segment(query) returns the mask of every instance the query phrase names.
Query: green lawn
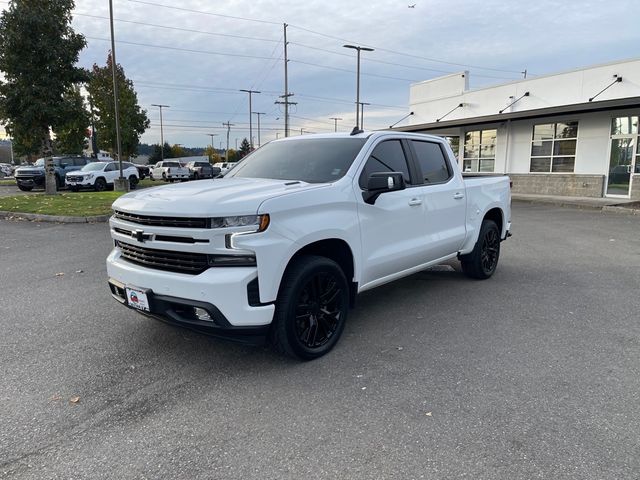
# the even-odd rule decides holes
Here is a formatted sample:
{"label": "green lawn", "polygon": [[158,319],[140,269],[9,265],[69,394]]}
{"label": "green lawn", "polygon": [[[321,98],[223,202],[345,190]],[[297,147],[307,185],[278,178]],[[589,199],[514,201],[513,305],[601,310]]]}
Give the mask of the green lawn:
{"label": "green lawn", "polygon": [[15,185],[16,183],[14,179],[0,179],[0,185]]}
{"label": "green lawn", "polygon": [[0,197],[0,211],[7,211],[19,213],[33,213],[50,215],[73,216],[91,216],[111,214],[111,205],[123,192],[106,191],[108,192],[95,192],[61,193],[56,195],[34,194],[21,195],[9,197]]}

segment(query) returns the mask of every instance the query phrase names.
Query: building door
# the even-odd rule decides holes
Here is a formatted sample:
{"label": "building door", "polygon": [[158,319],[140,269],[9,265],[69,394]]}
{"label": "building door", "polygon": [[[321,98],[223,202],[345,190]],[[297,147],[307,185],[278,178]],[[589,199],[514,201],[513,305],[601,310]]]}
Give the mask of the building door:
{"label": "building door", "polygon": [[607,185],[607,195],[622,196],[629,196],[631,184],[631,177],[634,165],[634,151],[636,147],[636,143],[634,138],[613,138],[611,142],[611,149]]}
{"label": "building door", "polygon": [[640,171],[640,161],[637,160],[640,153],[638,149],[638,117],[620,117],[612,119],[611,139],[611,143],[607,181],[606,196],[618,196],[629,197],[634,172]]}

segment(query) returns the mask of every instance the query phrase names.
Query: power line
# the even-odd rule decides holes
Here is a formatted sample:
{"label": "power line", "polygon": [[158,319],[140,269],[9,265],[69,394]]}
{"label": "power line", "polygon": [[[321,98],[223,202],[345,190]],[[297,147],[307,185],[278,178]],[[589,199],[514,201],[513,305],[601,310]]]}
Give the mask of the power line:
{"label": "power line", "polygon": [[[266,60],[273,60],[272,57],[261,56],[241,54],[233,54],[221,52],[200,50],[158,45],[118,40],[117,44],[124,44],[169,50],[180,51],[192,53],[198,53],[212,55],[216,55],[229,56],[239,58],[248,58]],[[110,41],[109,39],[99,38],[100,37],[84,36],[87,38],[93,40],[106,41]],[[127,0],[131,2],[135,0]]]}
{"label": "power line", "polygon": [[[333,67],[319,64],[311,63],[298,60],[289,60],[290,62],[295,63],[321,68],[329,69],[339,71],[350,73],[355,73],[355,71],[350,70],[337,67]],[[361,75],[366,76],[389,79],[406,82],[418,82],[419,80],[394,77],[376,74],[370,73],[365,73],[361,72]]]}
{"label": "power line", "polygon": [[192,13],[195,13],[237,20],[249,21],[259,23],[277,25],[281,25],[281,22],[276,22],[264,20],[255,19],[243,17],[226,15],[203,11],[179,7],[139,0],[127,0],[133,3],[137,3],[170,9]]}
{"label": "power line", "polygon": [[[366,44],[366,45],[376,50],[414,58],[416,58],[432,62],[464,67],[495,71],[506,73],[521,74],[524,72],[511,70],[499,69],[491,67],[484,67],[476,65],[467,64],[452,62],[426,57],[395,51],[372,45]],[[290,25],[294,28],[314,34],[322,36],[343,42],[353,42],[351,40],[319,32],[295,25]]]}
{"label": "power line", "polygon": [[[266,42],[271,42],[278,43],[282,41],[276,40],[264,38],[244,36],[240,35],[220,33],[184,28],[150,23],[123,19],[114,19],[116,22],[132,24],[172,30],[185,32],[202,34],[216,36],[244,39]],[[75,12],[72,15],[92,18],[109,20],[109,18],[107,17],[83,13]]]}
{"label": "power line", "polygon": [[[387,49],[373,45],[367,45],[377,50],[398,55],[424,60],[435,63],[438,63],[461,67],[515,74],[523,74],[522,71],[509,70],[470,64],[453,62],[427,57]],[[282,25],[282,22],[277,22],[247,18],[243,17],[226,15],[180,7],[176,7],[142,0],[128,0],[130,2],[177,10],[225,18],[275,25]],[[341,42],[353,43],[353,39],[347,39],[316,31],[296,25],[288,25],[292,27],[313,34],[340,41]],[[492,78],[501,78],[499,77],[489,77]],[[363,42],[355,42],[359,44]]]}

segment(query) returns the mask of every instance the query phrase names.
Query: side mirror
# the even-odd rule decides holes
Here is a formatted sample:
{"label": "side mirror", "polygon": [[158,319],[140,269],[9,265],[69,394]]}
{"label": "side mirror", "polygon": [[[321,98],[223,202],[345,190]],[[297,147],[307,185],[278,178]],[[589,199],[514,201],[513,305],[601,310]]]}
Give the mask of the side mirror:
{"label": "side mirror", "polygon": [[400,172],[377,172],[371,174],[368,179],[367,186],[367,190],[362,193],[365,203],[372,205],[381,194],[394,191],[403,190],[406,188],[403,174]]}

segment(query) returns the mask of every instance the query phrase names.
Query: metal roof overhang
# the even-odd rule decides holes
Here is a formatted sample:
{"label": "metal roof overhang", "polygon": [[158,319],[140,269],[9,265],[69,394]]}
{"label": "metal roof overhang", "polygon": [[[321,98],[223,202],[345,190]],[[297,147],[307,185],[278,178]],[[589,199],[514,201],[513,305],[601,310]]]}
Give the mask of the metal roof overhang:
{"label": "metal roof overhang", "polygon": [[445,121],[427,123],[393,128],[393,130],[409,132],[441,129],[451,127],[458,127],[468,125],[479,125],[503,122],[509,120],[533,119],[544,117],[550,117],[578,113],[585,113],[633,108],[635,107],[640,108],[640,97],[630,97],[627,98],[558,106],[519,112],[513,112]]}

